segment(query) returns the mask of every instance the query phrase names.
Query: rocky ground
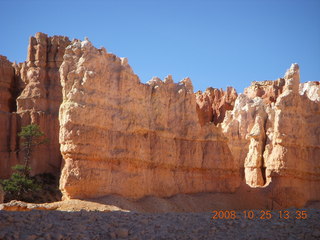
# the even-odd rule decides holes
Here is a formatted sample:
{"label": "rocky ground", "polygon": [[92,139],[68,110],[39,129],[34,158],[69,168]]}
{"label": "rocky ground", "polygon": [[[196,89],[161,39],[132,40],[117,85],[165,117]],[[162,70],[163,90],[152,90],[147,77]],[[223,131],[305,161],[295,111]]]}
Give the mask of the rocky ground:
{"label": "rocky ground", "polygon": [[[111,212],[91,211],[78,211],[74,212],[62,211],[46,211],[36,210],[25,212],[16,212],[0,211],[0,239],[29,239],[27,240],[39,239],[139,239],[254,239],[320,239],[320,209],[304,209],[306,215],[299,215],[298,211],[303,211],[300,209],[288,209],[288,215],[283,210],[281,215],[289,219],[279,218],[279,211],[271,211],[270,219],[261,219],[263,213],[259,210],[255,210],[246,217],[244,211],[237,211],[236,214],[237,219],[211,219],[215,215],[209,212],[201,213],[144,213],[115,211]],[[254,219],[248,219],[249,215]],[[297,219],[301,217],[306,219]]]}

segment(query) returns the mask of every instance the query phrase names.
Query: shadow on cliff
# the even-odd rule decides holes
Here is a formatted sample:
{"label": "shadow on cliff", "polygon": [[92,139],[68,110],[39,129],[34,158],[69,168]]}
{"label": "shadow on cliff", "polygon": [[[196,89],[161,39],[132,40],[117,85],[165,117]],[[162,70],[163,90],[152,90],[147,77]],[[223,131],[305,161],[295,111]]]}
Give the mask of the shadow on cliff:
{"label": "shadow on cliff", "polygon": [[149,196],[136,200],[130,199],[117,195],[113,195],[92,199],[83,199],[86,201],[106,205],[114,206],[121,209],[130,211],[147,212],[159,213],[168,212],[206,212],[214,210],[230,210],[253,209],[268,209],[268,210],[284,208],[278,200],[277,197],[272,195],[272,184],[271,184],[264,188],[251,188],[243,182],[239,189],[233,193],[207,193],[185,194],[180,194],[166,198],[162,198],[153,196]]}
{"label": "shadow on cliff", "polygon": [[181,212],[205,212],[209,213],[215,210],[257,210],[259,209],[272,210],[292,208],[316,208],[320,209],[320,201],[316,200],[308,202],[304,196],[304,192],[290,185],[285,185],[279,176],[275,177],[266,187],[253,188],[247,185],[243,182],[236,192],[232,193],[210,193],[180,194],[167,198],[163,198],[152,196],[147,196],[143,198],[135,200],[116,195],[110,195],[93,199],[72,199],[50,203],[38,204],[15,201],[5,204],[1,204],[0,209],[8,211],[28,211],[36,209],[43,210],[56,210],[72,212],[84,210],[89,211],[114,212],[118,211],[123,212],[158,213]]}
{"label": "shadow on cliff", "polygon": [[185,194],[180,194],[166,198],[162,198],[153,196],[149,196],[136,200],[130,199],[117,195],[113,195],[92,199],[86,199],[85,201],[106,205],[114,206],[121,209],[129,211],[146,212],[160,213],[167,212],[206,212],[216,210],[231,210],[254,209],[265,209],[270,210],[292,208],[290,207],[300,208],[305,207],[320,208],[320,201],[306,201],[304,192],[296,188],[289,185],[284,185],[279,176],[273,176],[273,181],[266,186],[265,187],[253,188],[243,182],[236,192],[232,193],[207,193]]}

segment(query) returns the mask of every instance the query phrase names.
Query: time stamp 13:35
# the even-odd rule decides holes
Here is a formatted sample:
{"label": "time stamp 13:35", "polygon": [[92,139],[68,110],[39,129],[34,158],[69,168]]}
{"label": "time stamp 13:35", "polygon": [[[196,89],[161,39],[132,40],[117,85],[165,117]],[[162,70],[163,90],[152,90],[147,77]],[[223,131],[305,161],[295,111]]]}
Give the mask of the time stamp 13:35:
{"label": "time stamp 13:35", "polygon": [[222,219],[262,219],[260,220],[267,219],[277,218],[280,219],[299,219],[303,220],[308,218],[308,214],[307,211],[303,210],[297,210],[293,211],[283,210],[276,211],[264,210],[254,210],[256,211],[250,210],[237,211],[233,210],[215,210],[211,212],[213,214],[211,218],[211,219],[215,220]]}

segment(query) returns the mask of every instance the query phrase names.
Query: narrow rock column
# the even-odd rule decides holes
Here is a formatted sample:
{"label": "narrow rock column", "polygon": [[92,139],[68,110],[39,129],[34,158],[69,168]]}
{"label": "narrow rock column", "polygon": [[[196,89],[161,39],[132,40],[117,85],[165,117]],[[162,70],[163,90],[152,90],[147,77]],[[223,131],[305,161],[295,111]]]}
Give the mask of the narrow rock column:
{"label": "narrow rock column", "polygon": [[248,135],[248,137],[250,140],[249,150],[247,156],[245,160],[245,178],[246,182],[249,186],[256,187],[263,186],[265,183],[264,175],[266,174],[261,170],[264,168],[263,153],[264,152],[266,135],[264,130],[265,120],[264,112],[260,112],[262,113],[256,117],[254,126],[253,127]]}

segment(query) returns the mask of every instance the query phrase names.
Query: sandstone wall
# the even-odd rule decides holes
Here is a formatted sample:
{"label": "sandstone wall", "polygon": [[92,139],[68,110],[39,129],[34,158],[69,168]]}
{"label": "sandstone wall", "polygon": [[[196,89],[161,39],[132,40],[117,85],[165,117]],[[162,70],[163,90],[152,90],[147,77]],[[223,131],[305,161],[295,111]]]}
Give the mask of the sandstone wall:
{"label": "sandstone wall", "polygon": [[[11,167],[23,159],[23,153],[19,152],[19,139],[17,135],[22,126],[32,123],[39,124],[51,143],[42,146],[35,152],[31,166],[34,174],[46,172],[59,173],[63,164],[60,186],[65,198],[75,198],[96,197],[113,194],[136,198],[152,195],[164,197],[179,193],[251,191],[258,196],[268,196],[277,207],[301,207],[312,201],[320,201],[320,82],[300,83],[299,67],[294,63],[284,76],[275,81],[254,82],[239,96],[231,86],[226,91],[210,88],[203,92],[193,93],[192,81],[187,78],[176,84],[170,75],[163,80],[155,78],[143,85],[130,67],[126,59],[119,58],[103,49],[95,49],[88,40],[70,42],[68,38],[59,36],[49,37],[45,34],[39,33],[30,38],[27,62],[12,65],[5,57],[0,57],[0,178],[10,177]],[[245,182],[249,187],[243,187]]]}
{"label": "sandstone wall", "polygon": [[[315,83],[300,84],[299,66],[294,63],[283,78],[272,83],[271,81],[259,83],[254,82],[245,92],[245,94],[240,94],[235,104],[233,111],[228,113],[222,125],[223,131],[229,140],[229,147],[234,157],[244,169],[244,177],[247,184],[253,187],[262,187],[270,184],[270,196],[282,207],[295,206],[302,206],[309,201],[320,200],[320,182],[320,140],[319,136],[320,126],[320,119],[319,84]],[[260,91],[269,92],[272,98],[265,94],[255,94]]]}
{"label": "sandstone wall", "polygon": [[200,91],[196,92],[196,107],[200,124],[204,125],[211,122],[215,124],[222,123],[225,117],[226,112],[233,109],[236,100],[238,96],[236,90],[232,87],[228,87],[225,91],[210,87],[204,92]]}
{"label": "sandstone wall", "polygon": [[264,81],[258,82],[256,81],[251,83],[251,86],[250,86],[244,90],[244,94],[248,96],[251,99],[258,97],[263,99],[265,103],[269,104],[276,101],[279,95],[283,92],[283,88],[285,84],[285,80],[284,78],[280,78],[274,81]]}
{"label": "sandstone wall", "polygon": [[7,61],[7,62],[0,64],[0,91],[2,91],[0,99],[1,114],[0,120],[4,130],[0,132],[2,141],[0,143],[1,153],[0,178],[8,178],[11,174],[11,166],[12,166],[23,160],[23,152],[19,152],[19,141],[17,134],[23,126],[33,123],[40,125],[41,129],[49,139],[50,143],[39,147],[34,151],[31,163],[32,174],[36,174],[45,172],[58,173],[60,172],[62,158],[58,139],[59,129],[59,123],[58,118],[59,108],[62,101],[62,93],[60,79],[59,68],[62,62],[65,49],[70,42],[67,37],[56,36],[50,37],[42,33],[37,33],[35,36],[30,38],[28,49],[28,56],[26,62],[14,65]]}
{"label": "sandstone wall", "polygon": [[264,154],[266,169],[266,176],[278,184],[280,189],[285,189],[285,194],[284,191],[277,193],[283,195],[278,198],[284,206],[288,202],[302,205],[307,200],[311,201],[320,199],[320,113],[319,90],[315,101],[312,100],[316,94],[309,95],[307,94],[299,95],[299,86],[300,78],[298,65],[292,65],[285,75],[286,83],[284,93],[279,96],[274,108],[275,112],[274,119],[273,131],[267,132],[267,140]]}
{"label": "sandstone wall", "polygon": [[175,85],[170,75],[163,81],[157,78],[153,79],[146,84],[141,83],[128,64],[126,59],[121,59],[103,49],[95,49],[86,39],[84,42],[76,41],[67,48],[63,63],[60,68],[63,91],[63,102],[60,108],[60,142],[65,164],[60,182],[60,187],[65,198],[74,198],[95,197],[111,194],[119,194],[123,196],[135,198],[151,195],[166,197],[179,193],[214,192],[233,192],[240,185],[240,176],[234,160],[227,146],[226,139],[215,125],[202,127],[199,123],[196,108],[196,99],[190,79],[185,79]]}
{"label": "sandstone wall", "polygon": [[[17,100],[17,112],[21,119],[21,127],[33,123],[38,124],[49,140],[49,144],[42,145],[34,152],[31,164],[32,172],[34,174],[46,172],[58,173],[60,172],[62,157],[61,157],[59,141],[59,123],[58,118],[59,108],[62,101],[62,90],[60,80],[59,68],[62,62],[65,49],[70,43],[68,37],[57,36],[49,37],[45,34],[38,32],[35,36],[30,38],[29,43],[27,61],[21,65],[20,72],[21,79],[25,84],[24,88]],[[23,156],[23,153],[20,153],[20,160]]]}
{"label": "sandstone wall", "polygon": [[14,82],[15,75],[14,73],[14,69],[11,62],[7,60],[8,59],[4,56],[0,56],[0,106],[0,110],[3,112],[11,112],[14,104],[14,100],[12,94]]}
{"label": "sandstone wall", "polygon": [[17,118],[16,114],[12,113],[15,107],[14,93],[15,73],[14,69],[11,62],[7,60],[7,58],[3,56],[0,56],[0,177],[8,177],[10,172],[11,164],[17,163],[16,151],[16,140],[15,135]]}
{"label": "sandstone wall", "polygon": [[123,196],[137,198],[149,195],[170,196],[179,193],[210,192],[234,192],[240,185],[242,180],[252,187],[262,189],[257,194],[266,194],[279,207],[304,206],[308,201],[319,200],[319,133],[319,83],[311,82],[300,85],[299,67],[294,63],[284,77],[274,81],[254,82],[239,97],[233,88],[229,88],[225,91],[210,88],[205,91],[194,94],[190,79],[185,79],[178,84],[174,83],[170,75],[163,81],[155,77],[146,84],[141,83],[128,64],[126,59],[121,59],[103,49],[95,49],[88,40],[81,42],[76,40],[67,49],[60,70],[63,89],[63,103],[60,109],[60,135],[61,151],[66,163],[62,173],[60,188],[66,198],[96,197],[111,194],[119,194]]}

